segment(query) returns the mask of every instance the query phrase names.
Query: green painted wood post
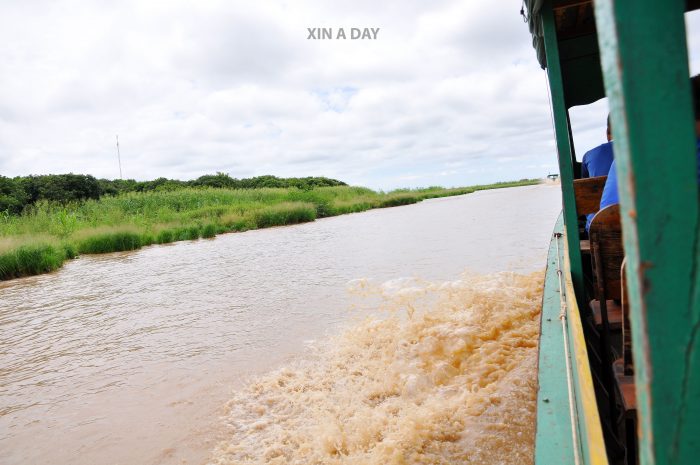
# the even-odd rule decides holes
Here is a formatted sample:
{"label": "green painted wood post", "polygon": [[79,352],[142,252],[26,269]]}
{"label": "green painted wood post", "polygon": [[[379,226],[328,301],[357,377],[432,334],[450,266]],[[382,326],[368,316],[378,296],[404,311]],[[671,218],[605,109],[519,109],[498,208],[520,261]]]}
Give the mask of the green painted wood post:
{"label": "green painted wood post", "polygon": [[684,20],[684,0],[595,0],[595,12],[606,91],[610,101],[623,226],[623,237],[626,253],[639,420],[640,458],[643,465],[669,465],[697,463],[700,459],[700,290],[698,266],[700,259],[696,245],[698,229],[698,192],[697,167]]}
{"label": "green painted wood post", "polygon": [[569,130],[568,114],[565,103],[559,54],[554,17],[550,0],[543,5],[542,15],[545,49],[547,60],[547,70],[551,96],[554,119],[563,201],[564,220],[569,251],[572,279],[577,296],[582,296],[584,288],[577,215],[573,185],[573,153]]}

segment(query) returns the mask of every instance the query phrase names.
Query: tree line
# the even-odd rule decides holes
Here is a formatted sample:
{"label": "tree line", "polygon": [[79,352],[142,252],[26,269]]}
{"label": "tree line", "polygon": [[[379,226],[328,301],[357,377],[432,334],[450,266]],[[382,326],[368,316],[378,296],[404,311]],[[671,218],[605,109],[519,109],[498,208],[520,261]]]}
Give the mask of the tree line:
{"label": "tree line", "polygon": [[162,177],[149,181],[137,181],[133,179],[98,179],[90,175],[73,174],[43,175],[34,175],[10,178],[0,175],[0,213],[13,214],[20,214],[24,208],[41,200],[63,203],[99,198],[106,195],[112,196],[130,192],[141,192],[174,190],[191,187],[204,188],[250,189],[259,188],[285,188],[294,187],[305,190],[326,186],[343,186],[348,184],[341,181],[324,177],[280,178],[270,175],[239,179],[220,172],[213,175],[205,175],[190,181],[173,180]]}

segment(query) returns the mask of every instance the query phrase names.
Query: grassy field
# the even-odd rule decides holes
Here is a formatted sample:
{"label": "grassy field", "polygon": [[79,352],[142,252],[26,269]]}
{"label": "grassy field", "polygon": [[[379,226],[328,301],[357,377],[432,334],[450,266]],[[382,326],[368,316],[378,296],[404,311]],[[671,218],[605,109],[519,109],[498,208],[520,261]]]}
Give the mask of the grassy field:
{"label": "grassy field", "polygon": [[293,188],[236,189],[188,188],[166,192],[132,193],[64,205],[43,201],[27,208],[20,216],[0,212],[0,280],[4,280],[53,271],[61,266],[65,260],[74,258],[81,254],[94,254],[138,249],[143,246],[212,237],[218,234],[307,222],[320,218],[380,208],[412,204],[430,198],[468,194],[478,190],[536,184],[538,180],[519,181],[449,189],[435,187],[424,189],[406,189],[383,193],[360,187],[339,186],[335,187],[320,187],[308,190]]}

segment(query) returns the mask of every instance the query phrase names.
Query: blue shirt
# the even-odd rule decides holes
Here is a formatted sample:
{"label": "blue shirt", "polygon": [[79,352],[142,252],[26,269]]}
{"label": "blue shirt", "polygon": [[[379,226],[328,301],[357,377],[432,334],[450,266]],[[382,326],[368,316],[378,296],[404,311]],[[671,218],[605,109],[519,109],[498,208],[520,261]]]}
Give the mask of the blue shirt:
{"label": "blue shirt", "polygon": [[600,205],[600,210],[610,205],[617,204],[619,203],[618,183],[617,184],[616,165],[614,160],[610,167],[605,185],[602,193]]}
{"label": "blue shirt", "polygon": [[[600,204],[599,211],[608,206],[619,203],[618,187],[617,183],[616,166],[614,159],[609,170],[602,194]],[[587,220],[585,228],[587,232],[589,231],[591,222],[595,214],[587,215]]]}
{"label": "blue shirt", "polygon": [[612,141],[610,141],[594,148],[585,153],[582,160],[581,173],[581,178],[603,176],[607,175],[613,160],[613,148]]}
{"label": "blue shirt", "polygon": [[[619,203],[619,196],[615,161],[611,165],[601,198],[600,209],[606,208],[605,207]],[[698,166],[697,168],[698,182],[700,185],[700,139],[697,140],[697,156]],[[588,232],[590,225],[590,218],[586,225],[586,229]]]}
{"label": "blue shirt", "polygon": [[[613,145],[611,140],[594,148],[585,153],[582,160],[581,171],[581,178],[587,178],[607,175],[613,162]],[[595,213],[587,214],[586,230],[588,231],[590,223],[595,215]]]}

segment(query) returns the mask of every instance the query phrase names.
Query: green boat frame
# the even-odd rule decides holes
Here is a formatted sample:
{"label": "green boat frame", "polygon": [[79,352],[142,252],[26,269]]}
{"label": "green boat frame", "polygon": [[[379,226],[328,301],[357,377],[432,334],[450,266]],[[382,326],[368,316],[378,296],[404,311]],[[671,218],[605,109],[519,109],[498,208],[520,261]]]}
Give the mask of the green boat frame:
{"label": "green boat frame", "polygon": [[609,97],[619,186],[620,206],[634,366],[634,382],[637,404],[637,425],[634,463],[649,465],[700,464],[700,237],[699,233],[697,141],[691,97],[684,12],[700,8],[700,0],[525,0],[524,14],[530,28],[537,57],[548,78],[562,190],[563,209],[550,245],[543,300],[538,380],[535,464],[623,464],[629,460],[613,453],[612,442],[625,440],[606,433],[606,411],[598,405],[594,384],[595,373],[590,362],[580,309],[588,308],[574,188],[576,165],[568,109]]}

